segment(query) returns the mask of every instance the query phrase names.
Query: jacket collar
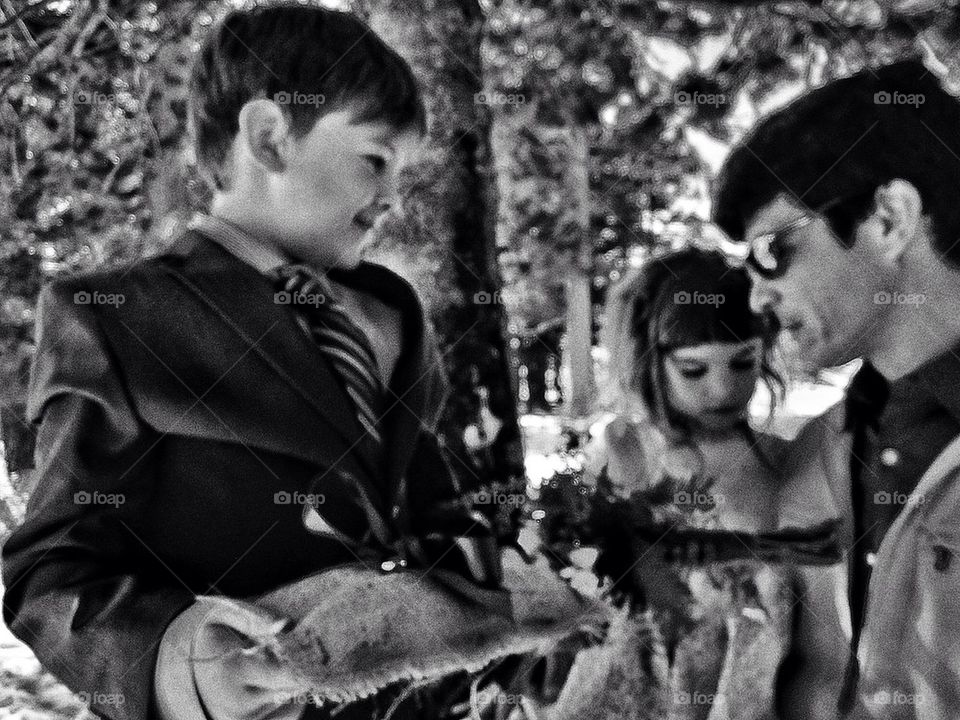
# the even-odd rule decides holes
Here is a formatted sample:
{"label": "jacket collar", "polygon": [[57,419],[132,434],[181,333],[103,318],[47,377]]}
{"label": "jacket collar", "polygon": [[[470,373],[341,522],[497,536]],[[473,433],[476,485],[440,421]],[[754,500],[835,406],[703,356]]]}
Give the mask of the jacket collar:
{"label": "jacket collar", "polygon": [[277,247],[261,241],[238,226],[222,218],[198,212],[193,215],[187,226],[188,230],[200,233],[213,240],[230,253],[262,274],[267,275],[276,268],[291,262],[290,258]]}

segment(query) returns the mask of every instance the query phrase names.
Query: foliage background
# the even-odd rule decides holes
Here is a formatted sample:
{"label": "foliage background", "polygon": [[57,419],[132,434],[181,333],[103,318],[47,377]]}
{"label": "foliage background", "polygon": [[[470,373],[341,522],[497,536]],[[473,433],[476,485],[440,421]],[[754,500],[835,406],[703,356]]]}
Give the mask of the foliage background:
{"label": "foliage background", "polygon": [[[455,389],[445,440],[467,477],[508,480],[523,472],[516,429],[518,350],[547,343],[543,328],[562,329],[565,309],[564,282],[573,273],[587,273],[593,289],[594,319],[599,325],[604,290],[630,263],[658,246],[717,241],[706,223],[711,179],[725,151],[764,114],[809,88],[860,69],[918,53],[954,92],[960,87],[960,19],[956,0],[828,0],[809,2],[636,0],[344,0],[411,60],[427,91],[432,120],[430,147],[405,174],[406,202],[380,229],[379,257],[411,279],[431,307]],[[163,247],[193,209],[204,208],[208,195],[191,167],[185,140],[186,76],[198,39],[220,13],[240,2],[171,0],[144,3],[127,0],[0,0],[0,411],[9,484],[0,489],[0,537],[18,520],[29,487],[30,431],[22,421],[38,289],[44,281],[61,273],[130,260]],[[31,706],[36,717],[65,717],[76,711],[72,702]],[[47,692],[8,692],[0,709],[31,705],[22,699]],[[464,441],[487,431],[487,444]],[[483,291],[503,302],[477,301]]]}

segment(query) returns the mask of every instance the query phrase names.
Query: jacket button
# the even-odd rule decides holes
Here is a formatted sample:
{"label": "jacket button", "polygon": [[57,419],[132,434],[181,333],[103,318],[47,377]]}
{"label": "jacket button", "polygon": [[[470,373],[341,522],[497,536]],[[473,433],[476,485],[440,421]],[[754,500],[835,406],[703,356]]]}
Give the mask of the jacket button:
{"label": "jacket button", "polygon": [[900,460],[900,454],[895,448],[884,448],[880,454],[880,462],[887,467],[891,467],[897,464]]}
{"label": "jacket button", "polygon": [[396,520],[400,517],[401,509],[398,504],[392,506],[391,512],[392,518]]}
{"label": "jacket button", "polygon": [[876,562],[876,553],[872,552],[867,552],[865,556],[865,561],[868,566],[874,566]]}

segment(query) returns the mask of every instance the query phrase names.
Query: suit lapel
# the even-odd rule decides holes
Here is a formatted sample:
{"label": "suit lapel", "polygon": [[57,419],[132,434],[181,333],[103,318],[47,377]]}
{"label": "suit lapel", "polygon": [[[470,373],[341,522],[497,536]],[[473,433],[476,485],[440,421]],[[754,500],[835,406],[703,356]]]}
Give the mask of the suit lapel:
{"label": "suit lapel", "polygon": [[289,308],[273,302],[273,289],[268,279],[214,243],[201,236],[204,246],[190,254],[199,262],[188,271],[183,271],[173,263],[167,263],[166,271],[226,326],[282,380],[319,415],[324,419],[328,428],[340,438],[345,446],[344,454],[352,452],[362,456],[368,470],[372,469],[367,458],[360,453],[362,430],[353,411],[353,405],[329,363],[315,344],[302,332]]}
{"label": "suit lapel", "polygon": [[[243,344],[262,359],[270,369],[322,418],[327,429],[340,439],[335,448],[316,447],[311,454],[335,465],[351,455],[372,478],[380,477],[382,473],[365,450],[364,436],[351,402],[335,372],[320,350],[301,330],[289,309],[273,302],[273,289],[268,279],[202,234],[189,233],[167,253],[165,271]],[[435,420],[436,409],[428,406],[435,400],[435,381],[443,372],[432,364],[439,360],[430,352],[422,308],[411,286],[387,269],[367,262],[353,270],[330,272],[331,278],[375,295],[401,311],[403,348],[391,381],[382,425],[386,441],[385,458],[387,489],[394,502],[402,502],[406,470],[423,426],[429,427]],[[324,445],[322,437],[318,437],[317,446]],[[297,414],[291,411],[293,425]]]}

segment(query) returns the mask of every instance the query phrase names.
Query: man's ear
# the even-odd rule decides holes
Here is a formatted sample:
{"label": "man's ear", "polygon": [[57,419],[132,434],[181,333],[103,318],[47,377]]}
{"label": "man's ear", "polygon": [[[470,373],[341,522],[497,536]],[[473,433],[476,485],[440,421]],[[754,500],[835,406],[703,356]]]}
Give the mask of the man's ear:
{"label": "man's ear", "polygon": [[261,98],[249,101],[241,108],[239,115],[239,132],[238,141],[244,144],[247,151],[252,157],[269,171],[280,172],[286,167],[288,154],[290,147],[290,121],[279,105],[271,100]]}
{"label": "man's ear", "polygon": [[883,259],[890,264],[898,264],[906,251],[917,238],[923,216],[922,200],[918,190],[911,182],[897,178],[878,188],[875,194],[876,215],[882,224],[882,230],[878,242]]}

